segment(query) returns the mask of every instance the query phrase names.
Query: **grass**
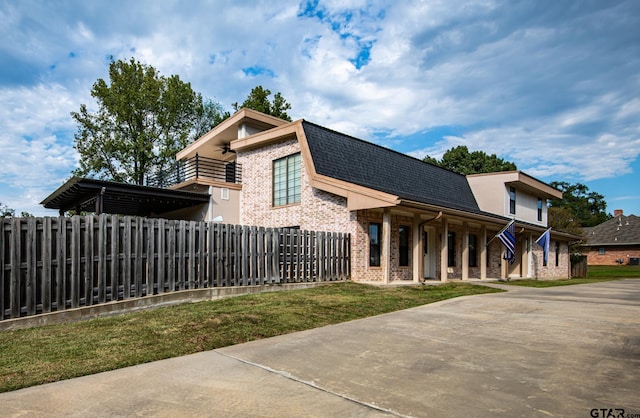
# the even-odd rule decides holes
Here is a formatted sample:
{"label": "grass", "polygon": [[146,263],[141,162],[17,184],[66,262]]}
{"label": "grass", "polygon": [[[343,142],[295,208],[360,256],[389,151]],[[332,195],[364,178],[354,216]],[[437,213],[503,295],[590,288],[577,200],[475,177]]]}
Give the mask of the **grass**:
{"label": "grass", "polygon": [[0,332],[0,392],[76,377],[227,346],[245,342],[395,311],[455,297],[500,291],[486,287],[457,283],[436,286],[383,288],[348,282],[344,282],[309,289],[249,295],[215,301],[188,304],[74,323]]}
{"label": "grass", "polygon": [[518,286],[524,286],[542,288],[578,284],[593,283],[616,280],[627,278],[640,278],[640,266],[619,265],[621,266],[588,266],[587,273],[588,278],[577,278],[558,280],[540,280],[530,279],[509,281],[500,283]]}

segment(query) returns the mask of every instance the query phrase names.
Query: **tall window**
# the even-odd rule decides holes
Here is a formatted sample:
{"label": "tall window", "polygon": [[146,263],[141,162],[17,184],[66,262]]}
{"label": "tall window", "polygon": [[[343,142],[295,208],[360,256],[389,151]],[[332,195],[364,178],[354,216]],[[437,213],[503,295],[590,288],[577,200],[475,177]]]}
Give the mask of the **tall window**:
{"label": "tall window", "polygon": [[399,266],[409,266],[409,245],[410,227],[401,225],[399,227]]}
{"label": "tall window", "polygon": [[281,206],[300,202],[301,198],[301,160],[300,153],[298,153],[273,161],[273,206]]}
{"label": "tall window", "polygon": [[559,266],[560,250],[560,245],[559,241],[556,241],[555,246],[555,266]]}
{"label": "tall window", "polygon": [[510,214],[515,214],[516,212],[516,190],[514,187],[510,187],[509,190],[509,195],[510,201],[509,206]]}
{"label": "tall window", "polygon": [[447,237],[448,241],[448,267],[455,267],[456,265],[456,255],[455,251],[456,237],[455,232],[449,232]]}
{"label": "tall window", "polygon": [[542,198],[538,198],[537,216],[537,220],[540,221],[542,221],[542,215],[543,209],[542,202]]}
{"label": "tall window", "polygon": [[381,251],[381,238],[382,233],[381,229],[381,224],[377,223],[370,223],[369,226],[369,251],[370,261],[369,265],[375,267],[380,267]]}
{"label": "tall window", "polygon": [[477,235],[473,234],[469,234],[469,267],[477,267],[478,265],[477,256],[478,258],[477,243]]}

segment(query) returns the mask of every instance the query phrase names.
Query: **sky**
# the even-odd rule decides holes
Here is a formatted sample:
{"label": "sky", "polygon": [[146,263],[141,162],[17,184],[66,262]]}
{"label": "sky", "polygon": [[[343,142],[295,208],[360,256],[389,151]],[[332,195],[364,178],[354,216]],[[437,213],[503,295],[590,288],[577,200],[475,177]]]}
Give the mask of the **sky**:
{"label": "sky", "polygon": [[609,213],[622,208],[625,214],[640,214],[640,2],[636,0],[504,0],[446,0],[438,1],[388,0],[266,1],[74,0],[60,1],[0,0],[0,203],[41,217],[58,215],[38,204],[67,180],[80,159],[73,146],[77,126],[70,115],[84,104],[92,111],[98,107],[89,90],[100,77],[108,82],[109,59],[136,60],[156,68],[163,76],[177,75],[196,91],[232,110],[231,103],[243,101],[253,87],[259,85],[281,94],[293,106],[289,113],[294,120],[301,118],[423,159],[426,154],[439,159],[448,149],[461,145],[512,161],[521,170],[545,182],[583,183],[604,196]]}

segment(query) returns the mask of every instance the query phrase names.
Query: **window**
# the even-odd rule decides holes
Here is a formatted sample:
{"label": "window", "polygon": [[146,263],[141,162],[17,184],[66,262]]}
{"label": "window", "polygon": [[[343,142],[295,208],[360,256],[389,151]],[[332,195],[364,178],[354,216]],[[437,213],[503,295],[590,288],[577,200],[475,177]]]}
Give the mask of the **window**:
{"label": "window", "polygon": [[490,267],[490,246],[486,244],[486,241],[485,243],[486,259],[486,267]]}
{"label": "window", "polygon": [[560,245],[559,241],[556,241],[555,246],[555,266],[559,266],[560,250]]}
{"label": "window", "polygon": [[229,200],[229,189],[227,188],[221,188],[221,199],[224,200]]}
{"label": "window", "polygon": [[515,214],[516,212],[516,191],[514,187],[510,187],[509,189],[509,193],[510,203],[509,208],[510,214]]}
{"label": "window", "polygon": [[369,241],[370,239],[369,248],[370,261],[369,265],[375,267],[380,267],[381,243],[381,224],[377,223],[370,223],[369,226]]}
{"label": "window", "polygon": [[542,221],[542,207],[543,209],[542,202],[542,198],[538,198],[537,216],[537,220],[540,221]]}
{"label": "window", "polygon": [[455,267],[456,263],[456,258],[455,249],[456,239],[455,232],[449,232],[447,237],[448,241],[448,267]]}
{"label": "window", "polygon": [[598,250],[598,254],[601,255],[605,255],[606,253],[606,251],[604,247],[600,247]]}
{"label": "window", "polygon": [[301,162],[300,153],[298,153],[273,161],[273,207],[299,203],[301,199]]}
{"label": "window", "polygon": [[409,266],[409,245],[410,227],[401,225],[399,227],[399,266]]}
{"label": "window", "polygon": [[478,265],[477,258],[478,254],[477,249],[477,235],[473,234],[469,234],[469,267],[477,267]]}

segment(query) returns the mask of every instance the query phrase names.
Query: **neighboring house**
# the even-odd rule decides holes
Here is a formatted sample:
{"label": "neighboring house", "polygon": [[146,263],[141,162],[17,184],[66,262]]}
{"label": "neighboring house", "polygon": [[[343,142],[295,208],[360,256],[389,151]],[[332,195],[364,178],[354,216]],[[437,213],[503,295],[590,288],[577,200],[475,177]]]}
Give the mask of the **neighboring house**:
{"label": "neighboring house", "polygon": [[615,210],[614,217],[596,226],[583,228],[584,235],[586,242],[581,245],[581,253],[587,256],[587,263],[590,265],[605,265],[628,264],[638,265],[640,262],[640,217],[633,215],[625,216],[622,210]]}
{"label": "neighboring house", "polygon": [[[211,199],[208,207],[193,210],[192,218],[271,227],[285,227],[351,233],[351,271],[353,280],[387,283],[398,281],[421,281],[425,279],[450,279],[528,277],[570,277],[569,243],[575,236],[553,231],[547,265],[543,265],[542,249],[534,242],[547,228],[547,199],[562,197],[560,191],[519,171],[475,175],[466,177],[408,156],[303,120],[288,122],[248,109],[241,110],[177,154],[177,158],[190,175],[172,189],[209,194]],[[516,261],[511,265],[503,258],[504,246],[495,237],[512,219],[516,219]]]}

